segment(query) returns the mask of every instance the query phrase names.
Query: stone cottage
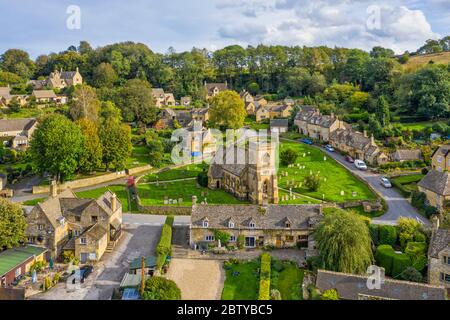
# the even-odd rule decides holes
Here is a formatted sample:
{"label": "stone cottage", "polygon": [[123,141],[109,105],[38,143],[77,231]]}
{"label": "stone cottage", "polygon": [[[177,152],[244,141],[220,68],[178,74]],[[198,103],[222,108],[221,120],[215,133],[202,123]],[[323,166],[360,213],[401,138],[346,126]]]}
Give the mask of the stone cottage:
{"label": "stone cottage", "polygon": [[437,229],[433,231],[429,246],[428,257],[428,282],[433,285],[442,285],[449,289],[450,289],[450,230],[446,229],[441,229],[437,228]]}

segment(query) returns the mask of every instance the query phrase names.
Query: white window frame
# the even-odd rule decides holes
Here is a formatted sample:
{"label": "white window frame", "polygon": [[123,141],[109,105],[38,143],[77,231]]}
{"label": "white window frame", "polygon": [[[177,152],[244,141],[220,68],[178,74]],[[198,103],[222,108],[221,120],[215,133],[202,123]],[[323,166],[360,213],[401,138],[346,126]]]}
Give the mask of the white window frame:
{"label": "white window frame", "polygon": [[231,235],[230,238],[230,240],[228,241],[232,242],[236,242],[237,241],[237,237],[235,235]]}
{"label": "white window frame", "polygon": [[80,240],[80,245],[87,245],[87,238],[83,237],[81,237]]}
{"label": "white window frame", "polygon": [[228,227],[230,228],[234,228],[235,226],[234,222],[229,221],[231,222],[228,223]]}
{"label": "white window frame", "polygon": [[250,222],[249,224],[249,228],[254,229],[256,228],[256,224],[254,222]]}
{"label": "white window frame", "polygon": [[209,226],[209,222],[206,220],[205,219],[202,223],[203,228],[208,228]]}
{"label": "white window frame", "polygon": [[38,224],[38,230],[41,231],[44,229],[44,225],[42,224]]}
{"label": "white window frame", "polygon": [[206,235],[205,237],[205,241],[211,242],[214,241],[214,235]]}

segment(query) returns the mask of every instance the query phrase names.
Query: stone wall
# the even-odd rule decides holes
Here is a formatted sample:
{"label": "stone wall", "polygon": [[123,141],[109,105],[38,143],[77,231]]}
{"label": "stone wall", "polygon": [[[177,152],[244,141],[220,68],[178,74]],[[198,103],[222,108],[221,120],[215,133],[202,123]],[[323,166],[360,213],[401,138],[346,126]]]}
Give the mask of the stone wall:
{"label": "stone wall", "polygon": [[142,205],[140,199],[138,195],[136,195],[136,200],[139,212],[144,214],[165,215],[190,215],[191,213],[192,207],[190,206],[177,206],[173,205],[153,206],[148,206]]}
{"label": "stone wall", "polygon": [[[153,168],[149,165],[145,165],[147,166],[138,167],[121,171],[106,174],[98,176],[92,177],[71,181],[66,182],[59,185],[58,186],[59,191],[69,189],[75,189],[92,186],[112,181],[118,179],[148,171]],[[32,194],[42,194],[50,192],[50,186],[46,185],[44,186],[33,186]]]}
{"label": "stone wall", "polygon": [[433,258],[429,258],[428,261],[429,265],[428,266],[428,283],[431,285],[442,285],[449,289],[450,289],[450,283],[445,283],[441,281],[441,273],[450,274],[450,266],[444,264],[443,262],[443,258],[439,259]]}

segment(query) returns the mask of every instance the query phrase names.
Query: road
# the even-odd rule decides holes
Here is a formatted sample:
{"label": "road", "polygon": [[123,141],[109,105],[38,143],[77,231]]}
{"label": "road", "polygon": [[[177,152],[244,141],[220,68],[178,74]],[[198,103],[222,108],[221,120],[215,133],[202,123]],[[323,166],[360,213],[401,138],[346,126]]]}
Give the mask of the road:
{"label": "road", "polygon": [[406,217],[415,219],[425,225],[430,225],[429,221],[421,215],[418,212],[412,205],[393,188],[384,188],[380,183],[380,179],[382,175],[373,173],[369,171],[360,171],[352,164],[346,161],[344,157],[336,152],[331,153],[321,148],[326,154],[330,156],[341,164],[354,174],[358,176],[364,180],[382,196],[388,205],[388,211],[383,216],[372,219],[372,222],[376,224],[384,224],[395,225],[399,217]]}

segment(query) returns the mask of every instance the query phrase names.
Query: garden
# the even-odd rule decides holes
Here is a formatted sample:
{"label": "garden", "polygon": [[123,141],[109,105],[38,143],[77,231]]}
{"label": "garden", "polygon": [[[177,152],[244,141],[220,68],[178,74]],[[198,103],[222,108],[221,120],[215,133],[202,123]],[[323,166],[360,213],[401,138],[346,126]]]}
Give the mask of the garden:
{"label": "garden", "polygon": [[[284,150],[291,149],[298,155],[291,165],[281,164],[278,172],[279,176],[278,183],[279,187],[289,191],[291,187],[293,192],[317,199],[333,202],[341,202],[361,200],[373,200],[377,198],[366,185],[355,177],[333,159],[318,149],[299,143],[283,141],[280,145],[280,155]],[[304,180],[314,175],[318,180],[318,186],[314,188],[310,188]],[[304,203],[304,199],[300,198],[298,203]],[[289,204],[298,202],[289,199]],[[284,200],[279,202],[284,205]]]}
{"label": "garden", "polygon": [[423,174],[419,173],[417,174],[407,175],[395,177],[391,179],[392,184],[405,198],[409,198],[410,197],[412,192],[417,191],[418,189],[417,185],[419,181],[421,181],[424,176]]}

